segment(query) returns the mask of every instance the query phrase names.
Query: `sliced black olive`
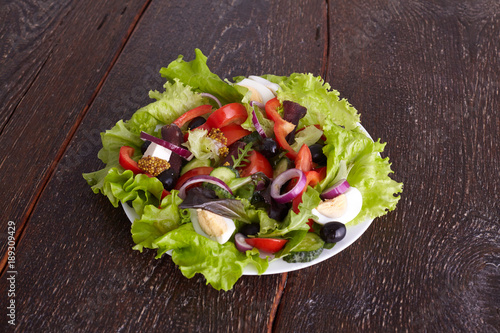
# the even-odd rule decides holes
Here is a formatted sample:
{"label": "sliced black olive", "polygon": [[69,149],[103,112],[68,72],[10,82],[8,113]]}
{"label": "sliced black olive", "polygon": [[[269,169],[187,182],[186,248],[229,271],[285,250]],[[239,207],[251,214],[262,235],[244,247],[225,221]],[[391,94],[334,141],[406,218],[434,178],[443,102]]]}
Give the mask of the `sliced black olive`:
{"label": "sliced black olive", "polygon": [[189,131],[190,130],[191,130],[198,127],[202,125],[206,122],[206,119],[200,116],[199,116],[190,121],[190,122],[187,127]]}

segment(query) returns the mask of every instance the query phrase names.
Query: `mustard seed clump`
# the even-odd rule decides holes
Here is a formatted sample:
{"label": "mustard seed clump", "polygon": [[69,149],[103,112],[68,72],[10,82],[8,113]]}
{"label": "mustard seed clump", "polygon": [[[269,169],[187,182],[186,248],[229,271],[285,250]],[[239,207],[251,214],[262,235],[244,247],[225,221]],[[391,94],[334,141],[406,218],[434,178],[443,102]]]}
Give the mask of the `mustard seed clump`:
{"label": "mustard seed clump", "polygon": [[208,133],[208,137],[221,143],[224,145],[227,145],[227,139],[224,135],[222,131],[218,128],[212,128],[209,134]]}
{"label": "mustard seed clump", "polygon": [[138,161],[138,165],[140,169],[149,174],[155,177],[162,173],[164,171],[170,168],[170,163],[167,161],[160,158],[149,156],[147,156],[142,158]]}

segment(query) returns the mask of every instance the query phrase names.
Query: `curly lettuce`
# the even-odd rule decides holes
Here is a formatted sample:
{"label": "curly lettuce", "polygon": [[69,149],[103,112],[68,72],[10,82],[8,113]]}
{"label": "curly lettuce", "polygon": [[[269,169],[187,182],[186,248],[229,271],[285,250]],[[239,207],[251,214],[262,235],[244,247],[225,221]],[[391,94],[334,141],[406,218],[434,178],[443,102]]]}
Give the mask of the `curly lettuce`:
{"label": "curly lettuce", "polygon": [[349,224],[355,224],[384,215],[389,211],[394,210],[402,192],[403,184],[395,181],[388,176],[392,173],[388,157],[383,159],[380,155],[385,147],[385,143],[375,142],[362,133],[355,131],[349,131],[327,121],[324,127],[324,134],[327,139],[323,151],[327,157],[327,177],[318,185],[322,191],[333,183],[341,165],[346,164],[351,168],[346,179],[351,186],[355,187],[361,192],[363,199],[363,204],[360,214]]}

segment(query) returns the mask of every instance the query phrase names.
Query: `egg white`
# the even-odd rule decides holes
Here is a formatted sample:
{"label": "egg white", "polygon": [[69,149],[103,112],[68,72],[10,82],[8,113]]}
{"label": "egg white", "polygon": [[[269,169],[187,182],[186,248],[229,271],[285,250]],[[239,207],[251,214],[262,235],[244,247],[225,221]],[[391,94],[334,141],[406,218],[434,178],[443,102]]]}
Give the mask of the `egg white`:
{"label": "egg white", "polygon": [[252,75],[248,78],[259,83],[263,85],[269,89],[276,95],[277,94],[277,90],[281,87],[279,85],[261,77]]}
{"label": "egg white", "polygon": [[359,190],[351,186],[344,194],[346,197],[347,205],[345,213],[341,216],[337,218],[328,217],[320,213],[317,209],[313,209],[312,212],[316,217],[315,221],[320,224],[325,224],[334,221],[339,222],[345,224],[351,221],[358,215],[361,210],[362,206],[362,196]]}
{"label": "egg white", "polygon": [[223,218],[227,226],[227,230],[220,236],[215,237],[207,235],[200,226],[196,209],[189,209],[194,230],[199,234],[205,237],[218,242],[218,243],[223,244],[227,242],[230,238],[236,229],[234,221],[228,218],[224,217]]}
{"label": "egg white", "polygon": [[265,104],[268,101],[274,98],[275,97],[272,91],[262,84],[253,80],[246,78],[236,84],[245,87],[254,89],[260,96],[261,98],[261,102]]}

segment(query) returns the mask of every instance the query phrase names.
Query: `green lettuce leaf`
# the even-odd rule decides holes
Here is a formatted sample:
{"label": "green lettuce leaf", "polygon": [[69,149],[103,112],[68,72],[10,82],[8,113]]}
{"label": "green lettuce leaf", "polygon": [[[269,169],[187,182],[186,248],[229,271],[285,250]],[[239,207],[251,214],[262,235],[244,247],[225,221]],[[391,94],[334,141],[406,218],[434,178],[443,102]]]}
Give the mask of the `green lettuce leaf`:
{"label": "green lettuce leaf", "polygon": [[323,133],[323,131],[312,125],[306,127],[295,135],[295,142],[291,145],[292,149],[293,149],[297,152],[299,151],[303,144],[310,146],[314,144],[322,137]]}
{"label": "green lettuce leaf", "polygon": [[246,265],[253,264],[261,275],[268,268],[268,261],[259,258],[258,251],[248,251],[245,253],[238,251],[233,242],[227,242],[222,245],[214,241],[200,235],[195,231],[191,223],[187,223],[168,233],[158,239],[152,244],[158,248],[158,253],[157,258],[161,257],[167,251],[172,250],[172,260],[179,268],[185,277],[191,278],[197,273],[203,274],[208,284],[218,290],[222,289],[226,291],[232,288],[235,283],[241,276]]}
{"label": "green lettuce leaf", "polygon": [[257,106],[252,107],[248,106],[247,109],[248,113],[248,117],[245,122],[240,125],[245,129],[251,131],[256,131],[255,127],[252,120],[253,115],[252,114],[252,110],[255,110],[256,115],[259,122],[264,131],[268,137],[274,137],[274,122],[265,116],[263,111]]}
{"label": "green lettuce leaf", "polygon": [[121,171],[116,168],[111,168],[106,176],[104,181],[105,185],[102,190],[103,194],[106,195],[114,207],[118,207],[118,203],[130,203],[138,215],[142,215],[145,205],[158,205],[163,189],[163,185],[158,179],[153,177],[151,178],[144,174],[139,174],[134,176],[133,172],[129,170]]}
{"label": "green lettuce leaf", "polygon": [[223,105],[234,102],[241,102],[248,90],[246,88],[229,84],[221,79],[215,74],[211,72],[207,65],[207,57],[199,49],[195,49],[196,58],[189,62],[184,61],[181,54],[178,59],[170,63],[167,68],[161,68],[160,72],[163,77],[171,81],[179,80],[185,84],[191,87],[198,92],[210,93],[218,98]]}
{"label": "green lettuce leaf", "polygon": [[394,210],[400,198],[398,194],[402,192],[403,184],[390,179],[389,174],[393,172],[390,167],[389,158],[383,158],[379,155],[385,147],[385,143],[375,142],[363,134],[356,131],[349,131],[327,121],[323,129],[327,140],[323,150],[327,158],[327,176],[319,185],[321,192],[333,182],[341,165],[345,163],[351,168],[348,174],[347,180],[351,186],[355,187],[361,192],[363,199],[363,205],[360,214],[349,224],[356,224],[369,218],[371,219],[385,215],[389,211]]}
{"label": "green lettuce leaf", "polygon": [[196,158],[202,160],[206,160],[211,159],[217,161],[220,159],[219,152],[221,145],[217,141],[212,139],[208,137],[208,131],[204,129],[194,129],[189,132],[188,141],[182,144],[186,147],[191,151]]}
{"label": "green lettuce leaf", "polygon": [[164,124],[170,124],[187,111],[204,104],[204,100],[201,94],[192,91],[191,87],[184,85],[178,79],[174,79],[173,83],[167,82],[164,85],[165,91],[161,93],[157,91],[150,91],[148,95],[158,101],[151,103],[136,112],[147,112],[155,118],[159,120]]}
{"label": "green lettuce leaf", "polygon": [[145,206],[144,211],[140,219],[134,221],[131,228],[132,238],[136,245],[132,248],[141,252],[142,252],[144,248],[154,249],[153,243],[154,241],[168,232],[177,228],[182,223],[182,219],[178,206],[183,202],[178,196],[178,191],[173,190],[170,195],[166,196],[162,201],[160,209],[154,205],[149,205]]}
{"label": "green lettuce leaf", "polygon": [[310,74],[294,73],[288,77],[282,77],[270,75],[263,76],[273,82],[280,84],[281,88],[278,91],[278,98],[281,102],[285,100],[293,101],[307,108],[307,114],[299,122],[299,129],[305,126],[318,124],[323,126],[328,115],[331,116],[335,123],[344,127],[349,130],[356,128],[360,118],[355,108],[350,105],[346,99],[339,99],[339,92],[332,89],[330,85],[324,81],[321,77]]}

